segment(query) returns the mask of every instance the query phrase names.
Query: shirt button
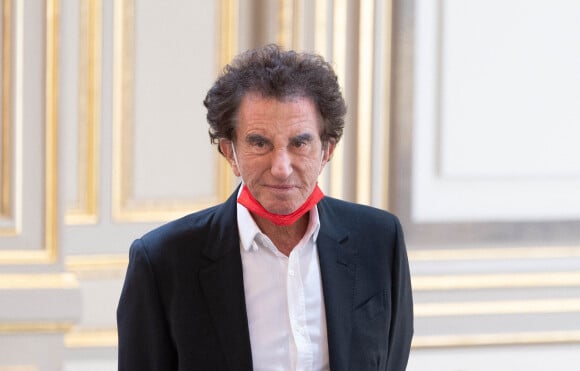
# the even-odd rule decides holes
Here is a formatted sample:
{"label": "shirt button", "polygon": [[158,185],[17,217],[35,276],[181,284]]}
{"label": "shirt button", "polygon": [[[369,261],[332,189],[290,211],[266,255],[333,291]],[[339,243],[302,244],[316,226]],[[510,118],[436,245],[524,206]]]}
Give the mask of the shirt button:
{"label": "shirt button", "polygon": [[294,275],[294,270],[289,270],[288,272],[289,276],[293,277]]}

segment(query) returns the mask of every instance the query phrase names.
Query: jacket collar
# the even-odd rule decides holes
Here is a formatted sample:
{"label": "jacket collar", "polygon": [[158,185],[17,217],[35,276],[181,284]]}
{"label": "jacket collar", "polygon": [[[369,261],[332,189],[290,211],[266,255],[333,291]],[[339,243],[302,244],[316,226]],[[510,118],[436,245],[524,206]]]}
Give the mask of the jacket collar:
{"label": "jacket collar", "polygon": [[[243,275],[239,243],[239,235],[236,218],[237,208],[237,188],[224,204],[218,206],[212,220],[208,236],[208,242],[203,251],[204,256],[209,260],[209,264],[200,272],[200,282],[228,365],[230,369],[252,369],[251,351],[243,284]],[[352,326],[352,314],[355,277],[356,251],[349,241],[349,230],[341,222],[341,218],[332,206],[333,199],[326,197],[317,204],[320,220],[320,229],[317,242],[326,312],[330,370],[342,370],[348,367]]]}
{"label": "jacket collar", "polygon": [[223,354],[229,369],[252,369],[251,350],[244,292],[242,264],[239,248],[239,237],[236,219],[236,190],[225,203],[218,206],[210,223],[207,243],[202,252],[208,261],[205,267],[200,270],[200,284],[207,303],[213,326],[216,330],[221,345]]}
{"label": "jacket collar", "polygon": [[329,352],[330,370],[344,370],[348,368],[351,344],[352,320],[352,312],[355,286],[356,254],[354,247],[349,242],[349,228],[341,223],[343,219],[332,206],[334,199],[326,197],[318,205],[321,227],[317,242],[321,272],[324,299],[325,303]]}

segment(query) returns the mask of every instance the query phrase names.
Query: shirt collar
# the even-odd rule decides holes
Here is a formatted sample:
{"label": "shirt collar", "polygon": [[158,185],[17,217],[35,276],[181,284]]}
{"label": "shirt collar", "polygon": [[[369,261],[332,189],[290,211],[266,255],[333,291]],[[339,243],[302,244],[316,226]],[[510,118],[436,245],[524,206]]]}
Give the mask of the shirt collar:
{"label": "shirt collar", "polygon": [[[237,220],[239,233],[241,244],[244,250],[249,251],[258,249],[258,244],[253,243],[256,236],[262,233],[258,226],[255,222],[247,208],[237,202]],[[315,243],[320,229],[320,221],[317,206],[314,206],[309,213],[309,222],[304,236],[299,245],[303,244],[303,241],[311,238]],[[239,197],[243,184],[243,182],[238,193],[238,197]]]}

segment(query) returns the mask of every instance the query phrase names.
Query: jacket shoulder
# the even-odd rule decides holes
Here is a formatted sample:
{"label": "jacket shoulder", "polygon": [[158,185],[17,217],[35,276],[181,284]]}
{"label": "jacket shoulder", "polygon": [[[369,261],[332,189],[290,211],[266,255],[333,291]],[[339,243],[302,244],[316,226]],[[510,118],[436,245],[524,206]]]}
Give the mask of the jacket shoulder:
{"label": "jacket shoulder", "polygon": [[185,236],[189,237],[207,228],[211,223],[219,206],[219,205],[196,212],[192,213],[166,223],[144,234],[140,239],[148,244],[153,245],[160,243],[177,240]]}
{"label": "jacket shoulder", "polygon": [[196,212],[190,214],[162,225],[148,232],[134,242],[131,248],[143,250],[153,264],[156,262],[162,264],[175,264],[177,260],[198,255],[205,245],[207,245],[213,225],[216,224],[216,216],[223,205],[218,205]]}

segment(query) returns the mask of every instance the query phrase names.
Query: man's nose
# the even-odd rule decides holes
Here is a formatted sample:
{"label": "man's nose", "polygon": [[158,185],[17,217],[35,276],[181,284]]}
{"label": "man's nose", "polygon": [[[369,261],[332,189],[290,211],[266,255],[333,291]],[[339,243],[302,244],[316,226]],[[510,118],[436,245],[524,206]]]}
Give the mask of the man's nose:
{"label": "man's nose", "polygon": [[292,166],[290,157],[286,149],[278,149],[272,152],[271,172],[273,176],[280,179],[285,179],[289,177],[292,172]]}

